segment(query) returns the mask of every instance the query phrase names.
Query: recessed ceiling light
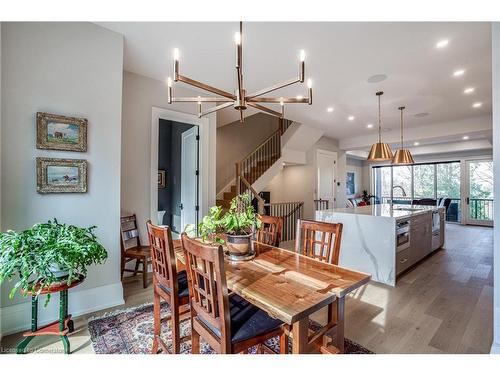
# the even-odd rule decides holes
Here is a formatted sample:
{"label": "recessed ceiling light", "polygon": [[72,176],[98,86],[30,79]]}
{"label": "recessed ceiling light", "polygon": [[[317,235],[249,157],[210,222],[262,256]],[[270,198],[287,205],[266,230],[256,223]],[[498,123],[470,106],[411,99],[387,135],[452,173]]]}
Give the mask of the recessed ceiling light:
{"label": "recessed ceiling light", "polygon": [[482,104],[481,102],[477,102],[473,104],[472,107],[475,108],[479,108],[483,105]]}
{"label": "recessed ceiling light", "polygon": [[425,117],[429,115],[429,113],[425,112],[421,112],[423,113],[418,113],[414,115],[414,117],[419,118]]}
{"label": "recessed ceiling light", "polygon": [[469,94],[474,92],[475,90],[474,88],[470,87],[466,88],[465,88],[463,92],[465,93],[463,94]]}
{"label": "recessed ceiling light", "polygon": [[421,143],[417,142],[413,142],[415,143],[412,145],[417,146]]}
{"label": "recessed ceiling light", "polygon": [[387,75],[383,74],[375,74],[367,79],[367,82],[370,83],[377,83],[383,81],[387,79]]}
{"label": "recessed ceiling light", "polygon": [[330,113],[334,111],[334,108],[332,107],[328,107],[327,110],[327,112],[331,112]]}
{"label": "recessed ceiling light", "polygon": [[468,140],[469,138],[469,136],[463,136],[462,139],[464,140]]}
{"label": "recessed ceiling light", "polygon": [[449,40],[445,39],[441,40],[436,43],[436,48],[442,48],[446,47],[449,43]]}
{"label": "recessed ceiling light", "polygon": [[352,121],[356,118],[355,117],[351,115],[351,116],[348,117],[349,122],[350,121]]}
{"label": "recessed ceiling light", "polygon": [[373,124],[369,123],[371,124],[367,124],[367,128],[371,129],[372,127],[373,129]]}
{"label": "recessed ceiling light", "polygon": [[453,76],[458,77],[464,75],[465,71],[464,69],[461,69],[457,70],[453,72]]}

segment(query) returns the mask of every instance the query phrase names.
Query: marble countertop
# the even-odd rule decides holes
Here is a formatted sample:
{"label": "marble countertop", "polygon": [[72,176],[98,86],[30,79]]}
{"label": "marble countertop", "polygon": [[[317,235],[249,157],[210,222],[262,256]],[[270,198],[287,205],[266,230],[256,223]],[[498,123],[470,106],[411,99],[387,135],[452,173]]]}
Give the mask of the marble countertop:
{"label": "marble countertop", "polygon": [[373,216],[392,218],[405,218],[421,214],[428,211],[432,211],[441,208],[436,206],[408,205],[374,204],[376,205],[372,205],[349,208],[337,208],[319,211],[322,213],[342,213]]}

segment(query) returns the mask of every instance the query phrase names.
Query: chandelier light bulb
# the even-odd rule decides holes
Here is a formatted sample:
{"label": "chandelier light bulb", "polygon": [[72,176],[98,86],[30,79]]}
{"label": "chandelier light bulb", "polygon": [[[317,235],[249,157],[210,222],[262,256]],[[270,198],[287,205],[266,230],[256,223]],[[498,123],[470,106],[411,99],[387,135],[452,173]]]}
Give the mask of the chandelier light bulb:
{"label": "chandelier light bulb", "polygon": [[201,105],[202,101],[201,103],[201,96],[198,96],[198,105]]}
{"label": "chandelier light bulb", "polygon": [[172,87],[172,81],[171,77],[168,77],[167,80],[167,85],[168,87]]}
{"label": "chandelier light bulb", "polygon": [[240,45],[241,43],[241,34],[238,32],[236,32],[234,36],[234,40],[235,44]]}
{"label": "chandelier light bulb", "polygon": [[173,57],[175,61],[178,61],[179,59],[179,50],[178,48],[174,48],[173,53]]}
{"label": "chandelier light bulb", "polygon": [[284,106],[284,103],[283,98],[281,98],[280,103],[281,106]]}
{"label": "chandelier light bulb", "polygon": [[313,80],[309,79],[307,81],[307,86],[310,90],[312,87],[312,81]]}
{"label": "chandelier light bulb", "polygon": [[306,55],[304,50],[301,50],[300,53],[300,61],[302,62],[306,61],[305,60]]}

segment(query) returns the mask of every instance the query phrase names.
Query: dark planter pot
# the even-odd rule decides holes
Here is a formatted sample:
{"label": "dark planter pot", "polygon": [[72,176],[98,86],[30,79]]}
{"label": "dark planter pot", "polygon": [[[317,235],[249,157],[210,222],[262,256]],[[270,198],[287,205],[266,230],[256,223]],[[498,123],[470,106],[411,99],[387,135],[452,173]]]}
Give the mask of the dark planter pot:
{"label": "dark planter pot", "polygon": [[243,235],[234,235],[226,234],[226,243],[228,251],[230,255],[242,256],[250,254],[252,251],[252,243],[251,239],[253,234]]}

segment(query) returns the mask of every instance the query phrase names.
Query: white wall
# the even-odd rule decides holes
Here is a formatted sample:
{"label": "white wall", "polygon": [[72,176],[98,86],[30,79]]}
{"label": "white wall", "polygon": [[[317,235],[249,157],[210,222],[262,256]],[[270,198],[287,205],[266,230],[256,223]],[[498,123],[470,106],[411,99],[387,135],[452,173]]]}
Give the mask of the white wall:
{"label": "white wall", "polygon": [[336,206],[341,207],[345,207],[346,197],[345,191],[346,169],[346,153],[338,148],[338,141],[334,139],[326,137],[322,137],[306,154],[306,164],[286,166],[282,171],[275,176],[264,190],[271,192],[271,202],[291,202],[300,201],[304,202],[304,218],[314,219],[314,199],[316,199],[316,153],[318,149],[336,152],[337,156],[336,178],[340,185],[335,186],[336,190]]}
{"label": "white wall", "polygon": [[[120,205],[120,155],[123,54],[123,36],[90,23],[2,23],[1,28],[2,111],[1,168],[1,218],[2,230],[12,229],[20,231],[38,222],[45,221],[54,217],[63,222],[84,226],[96,225],[98,238],[108,251],[109,257],[104,265],[91,267],[86,281],[70,293],[70,312],[81,312],[123,303],[119,269],[120,249],[118,240]],[[36,139],[35,116],[38,111],[88,118],[88,151],[84,153],[41,150],[35,149]],[[85,158],[88,162],[88,192],[84,194],[51,194],[41,195],[36,192],[36,175],[35,160],[36,156],[74,158]],[[19,329],[29,324],[29,304],[23,299],[8,300],[7,295],[11,285],[3,284],[2,289],[2,312],[6,332]],[[9,319],[18,320],[15,328],[12,321],[6,324],[7,315]],[[51,317],[45,316],[42,321]]]}
{"label": "white wall", "polygon": [[[129,72],[124,72],[123,79],[122,145],[121,176],[121,214],[135,213],[140,227],[141,240],[144,244],[148,244],[145,224],[151,215],[151,142],[152,108],[157,107],[180,112],[193,114],[197,113],[196,103],[178,103],[168,104],[166,84],[162,82]],[[205,213],[207,207],[215,203],[215,147],[216,115],[214,114],[208,117],[211,137],[210,144],[211,150],[207,151],[214,160],[199,160],[208,164],[210,180],[207,193],[206,206],[201,208],[201,216]],[[174,90],[174,96],[198,96],[199,94],[185,89],[180,85],[175,85]]]}
{"label": "white wall", "polygon": [[492,99],[493,107],[493,144],[494,176],[494,195],[496,198],[494,202],[494,221],[496,224],[494,228],[494,341],[492,347],[492,352],[500,353],[500,198],[500,103],[500,23],[496,22],[492,24],[492,81],[493,95]]}

